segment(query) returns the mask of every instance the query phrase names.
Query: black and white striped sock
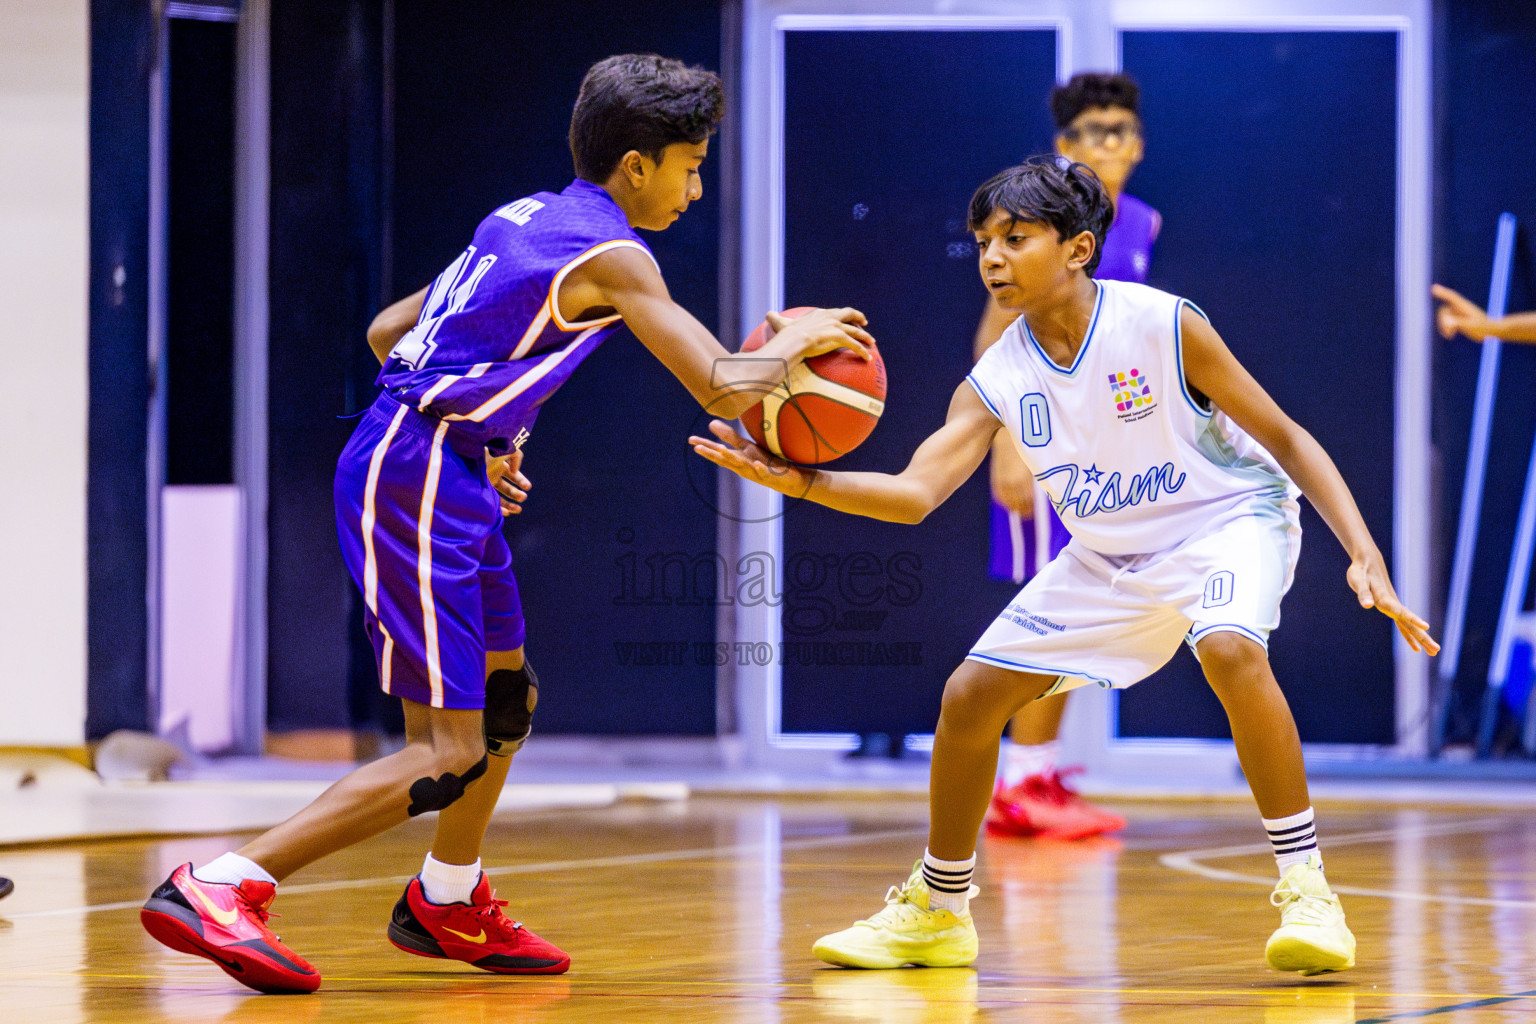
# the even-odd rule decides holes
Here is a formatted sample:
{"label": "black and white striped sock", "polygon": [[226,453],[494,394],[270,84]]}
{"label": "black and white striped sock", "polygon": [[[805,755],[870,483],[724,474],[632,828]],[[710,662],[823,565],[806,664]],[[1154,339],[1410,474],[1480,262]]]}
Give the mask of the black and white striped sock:
{"label": "black and white striped sock", "polygon": [[1272,845],[1279,870],[1282,875],[1292,866],[1306,861],[1309,855],[1318,852],[1313,808],[1308,807],[1305,811],[1279,819],[1262,819]]}
{"label": "black and white striped sock", "polygon": [[922,865],[922,876],[929,890],[930,910],[946,909],[962,914],[968,907],[968,897],[976,860],[976,854],[963,861],[948,861],[937,858],[925,849]]}

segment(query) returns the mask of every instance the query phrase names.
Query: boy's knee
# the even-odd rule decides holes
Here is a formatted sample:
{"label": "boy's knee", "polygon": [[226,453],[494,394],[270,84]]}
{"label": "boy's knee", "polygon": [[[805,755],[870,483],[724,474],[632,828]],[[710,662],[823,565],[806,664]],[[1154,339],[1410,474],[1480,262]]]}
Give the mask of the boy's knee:
{"label": "boy's knee", "polygon": [[979,735],[991,733],[993,720],[1006,720],[1009,714],[1007,695],[1000,692],[997,687],[989,685],[986,680],[963,674],[957,673],[950,677],[943,692],[941,704],[940,723],[951,735],[975,732]]}
{"label": "boy's knee", "polygon": [[517,670],[499,669],[490,673],[487,679],[486,704],[483,721],[484,738],[489,752],[497,756],[510,756],[521,748],[531,732],[531,722],[538,695],[538,679],[525,659],[523,666]]}
{"label": "boy's knee", "polygon": [[436,751],[436,766],[439,771],[452,773],[464,778],[470,772],[477,778],[484,771],[475,772],[476,767],[489,753],[479,729],[472,734],[454,737],[447,742],[439,742]]}
{"label": "boy's knee", "polygon": [[1267,653],[1261,645],[1246,636],[1230,631],[1219,631],[1207,635],[1198,642],[1197,649],[1200,664],[1210,682],[1236,681],[1264,675],[1263,669],[1267,664]]}

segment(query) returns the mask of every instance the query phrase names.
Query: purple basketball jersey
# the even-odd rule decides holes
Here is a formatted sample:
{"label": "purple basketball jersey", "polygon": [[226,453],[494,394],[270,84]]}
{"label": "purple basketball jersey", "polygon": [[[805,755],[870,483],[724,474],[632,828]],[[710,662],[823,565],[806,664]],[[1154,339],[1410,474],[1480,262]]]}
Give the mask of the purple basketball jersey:
{"label": "purple basketball jersey", "polygon": [[1116,216],[1106,235],[1101,261],[1094,274],[1095,278],[1146,284],[1150,265],[1152,248],[1161,226],[1160,214],[1144,202],[1123,192],[1116,206]]}
{"label": "purple basketball jersey", "polygon": [[343,558],[364,599],[364,624],[375,651],[383,690],[410,701],[438,708],[475,709],[484,707],[486,651],[511,651],[523,645],[525,633],[520,598],[495,494],[487,479],[484,452],[522,446],[542,404],[620,322],[618,315],[572,324],[561,316],[556,299],[563,277],[584,261],[619,246],[649,251],[605,190],[579,179],[559,194],[541,192],[501,207],[479,224],[471,244],[431,285],[416,326],[397,343],[377,379],[384,391],[363,417],[338,461],[334,498]]}
{"label": "purple basketball jersey", "polygon": [[559,194],[541,192],[500,207],[480,223],[469,247],[433,282],[416,326],[399,341],[376,381],[392,399],[430,417],[450,423],[454,439],[499,450],[522,445],[542,403],[569,378],[576,366],[619,326],[619,316],[572,323],[563,319],[556,300],[560,283],[571,270],[592,257],[617,247],[633,247],[651,255],[613,199],[598,186],[578,179]]}

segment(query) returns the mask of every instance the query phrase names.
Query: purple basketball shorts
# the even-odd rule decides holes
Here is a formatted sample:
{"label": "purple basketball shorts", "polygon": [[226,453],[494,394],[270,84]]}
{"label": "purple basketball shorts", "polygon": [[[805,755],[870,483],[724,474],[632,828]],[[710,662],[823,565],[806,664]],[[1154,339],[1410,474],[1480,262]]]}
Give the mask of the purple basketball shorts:
{"label": "purple basketball shorts", "polygon": [[381,396],[362,418],[338,461],[334,492],[339,537],[345,563],[365,602],[364,622],[377,659],[382,688],[392,695],[433,707],[476,710],[485,707],[485,652],[515,649],[524,643],[525,626],[509,548],[501,530],[499,502],[486,477],[483,449],[454,436],[449,425]]}

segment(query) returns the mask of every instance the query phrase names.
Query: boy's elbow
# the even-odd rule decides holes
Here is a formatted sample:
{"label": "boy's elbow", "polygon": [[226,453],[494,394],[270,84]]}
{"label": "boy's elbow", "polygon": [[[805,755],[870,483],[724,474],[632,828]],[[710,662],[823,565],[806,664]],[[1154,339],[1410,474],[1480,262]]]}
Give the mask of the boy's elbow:
{"label": "boy's elbow", "polygon": [[757,402],[746,396],[740,396],[732,394],[724,396],[695,394],[694,397],[704,411],[714,418],[729,422],[737,419]]}
{"label": "boy's elbow", "polygon": [[366,332],[366,339],[369,346],[376,352],[388,341],[389,333],[387,326],[381,322],[381,318],[375,318],[370,324]]}
{"label": "boy's elbow", "polygon": [[898,522],[907,525],[917,525],[923,522],[932,511],[936,508],[938,503],[930,500],[915,499],[902,505],[899,511]]}
{"label": "boy's elbow", "polygon": [[728,390],[712,387],[705,387],[698,390],[690,389],[695,399],[704,411],[714,418],[730,422],[738,419],[748,411],[762,402],[767,389],[762,387],[733,388]]}

